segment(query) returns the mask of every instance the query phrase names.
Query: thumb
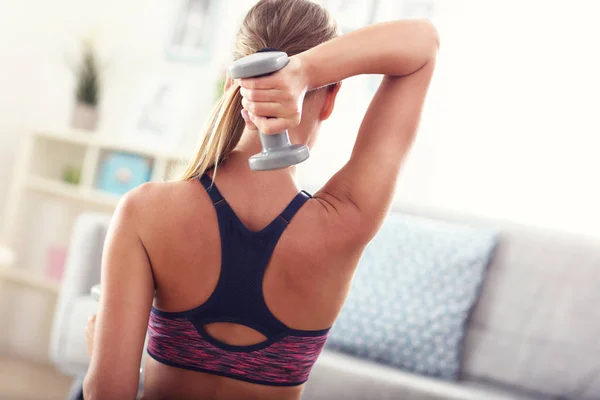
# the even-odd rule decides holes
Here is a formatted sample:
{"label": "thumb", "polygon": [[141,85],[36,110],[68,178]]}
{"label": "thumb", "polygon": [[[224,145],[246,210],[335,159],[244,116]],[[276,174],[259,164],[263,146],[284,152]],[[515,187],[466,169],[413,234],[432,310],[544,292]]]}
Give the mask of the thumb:
{"label": "thumb", "polygon": [[257,127],[251,120],[247,110],[243,109],[241,110],[241,114],[246,124],[247,129],[248,129],[251,131],[258,131],[258,129]]}

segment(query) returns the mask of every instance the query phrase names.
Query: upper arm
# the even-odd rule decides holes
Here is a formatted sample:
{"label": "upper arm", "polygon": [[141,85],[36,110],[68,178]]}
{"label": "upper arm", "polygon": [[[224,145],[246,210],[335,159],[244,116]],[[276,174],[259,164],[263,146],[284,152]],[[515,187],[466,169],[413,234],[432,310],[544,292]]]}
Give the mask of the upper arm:
{"label": "upper arm", "polygon": [[154,285],[150,262],[138,233],[138,214],[135,191],[123,197],[113,217],[105,243],[102,263],[101,282],[102,292],[99,311],[97,316],[91,363],[84,387],[86,398],[119,399],[135,398],[137,392],[141,359],[154,292]]}
{"label": "upper arm", "polygon": [[385,76],[363,119],[351,157],[344,167],[323,187],[322,193],[327,195],[342,206],[350,206],[360,217],[360,227],[369,236],[374,233],[386,214],[394,194],[397,179],[401,165],[410,148],[417,130],[425,98],[434,69],[435,52],[429,61],[416,71],[406,76]]}

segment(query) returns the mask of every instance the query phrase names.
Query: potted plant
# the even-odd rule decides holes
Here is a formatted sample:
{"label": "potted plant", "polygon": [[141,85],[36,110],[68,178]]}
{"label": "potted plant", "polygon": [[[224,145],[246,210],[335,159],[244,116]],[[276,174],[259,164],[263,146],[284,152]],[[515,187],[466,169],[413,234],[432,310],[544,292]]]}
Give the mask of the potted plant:
{"label": "potted plant", "polygon": [[72,117],[72,127],[77,129],[90,130],[95,130],[98,122],[98,107],[100,92],[100,67],[98,58],[94,47],[91,41],[84,41],[82,47],[81,59],[75,69],[76,81],[76,91],[75,95],[76,101]]}

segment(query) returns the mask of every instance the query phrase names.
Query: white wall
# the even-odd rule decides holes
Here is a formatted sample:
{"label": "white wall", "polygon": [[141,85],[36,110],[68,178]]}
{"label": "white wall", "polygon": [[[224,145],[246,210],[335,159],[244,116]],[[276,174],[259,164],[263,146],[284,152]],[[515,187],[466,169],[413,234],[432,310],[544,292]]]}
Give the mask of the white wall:
{"label": "white wall", "polygon": [[600,8],[599,2],[581,0],[565,2],[533,0],[523,1],[457,1],[455,7],[449,9],[448,21],[453,21],[442,33],[443,56],[440,61],[440,70],[447,88],[447,103],[437,116],[439,128],[435,142],[428,204],[452,208],[600,237],[600,193],[598,186],[600,167],[600,122],[598,115],[600,84],[600,58],[597,53],[600,28],[597,18]]}
{"label": "white wall", "polygon": [[[396,200],[399,204],[441,208],[522,222],[526,224],[600,237],[600,192],[598,183],[600,170],[600,113],[600,57],[597,53],[600,25],[597,20],[600,10],[600,2],[581,0],[566,2],[534,0],[439,0],[435,21],[441,36],[441,47],[438,65],[428,98],[419,135],[401,176]],[[315,153],[330,158],[331,163],[324,162],[329,173],[346,159],[333,146],[333,139],[344,141],[343,148],[347,149],[366,103],[348,92],[348,104],[338,109],[331,122],[325,129],[331,143],[328,149],[319,148]],[[315,165],[306,180],[316,176],[321,165]]]}

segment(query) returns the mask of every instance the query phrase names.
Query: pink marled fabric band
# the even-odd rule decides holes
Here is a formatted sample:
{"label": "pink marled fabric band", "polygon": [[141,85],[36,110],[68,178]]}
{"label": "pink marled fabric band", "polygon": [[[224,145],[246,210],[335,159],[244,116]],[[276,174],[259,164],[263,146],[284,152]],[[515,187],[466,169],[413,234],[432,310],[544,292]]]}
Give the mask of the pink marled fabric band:
{"label": "pink marled fabric band", "polygon": [[159,362],[176,367],[220,375],[246,381],[268,385],[291,386],[302,384],[307,380],[311,369],[322,350],[327,338],[327,333],[319,336],[299,336],[289,335],[258,350],[244,351],[229,351],[216,346],[208,341],[198,332],[193,324],[184,316],[165,318],[153,312],[150,319],[148,332],[149,336],[148,353]]}

